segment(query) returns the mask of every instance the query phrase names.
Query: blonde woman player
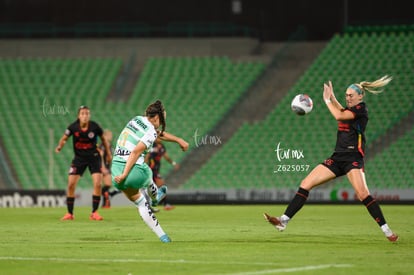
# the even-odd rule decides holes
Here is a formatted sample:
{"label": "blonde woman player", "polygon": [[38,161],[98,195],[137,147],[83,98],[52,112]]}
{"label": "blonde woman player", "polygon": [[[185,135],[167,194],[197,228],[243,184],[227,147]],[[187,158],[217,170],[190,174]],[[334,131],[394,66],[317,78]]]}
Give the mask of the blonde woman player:
{"label": "blonde woman player", "polygon": [[[157,187],[152,178],[152,171],[144,160],[146,152],[152,147],[158,135],[162,140],[176,142],[185,152],[188,148],[188,143],[182,139],[171,134],[164,132],[166,124],[166,113],[161,101],[158,100],[148,106],[145,112],[145,116],[136,116],[129,121],[122,131],[117,141],[111,168],[112,174],[112,182],[117,189],[122,191],[129,200],[134,203],[138,210],[139,214],[147,225],[158,237],[164,243],[171,242],[169,236],[165,233],[151,209],[150,204],[146,199],[140,189],[146,189],[152,200],[157,203],[163,199],[166,194],[161,191],[159,193]],[[161,127],[160,131],[157,130]]]}
{"label": "blonde woman player", "polygon": [[358,198],[366,207],[370,214],[377,223],[389,241],[394,242],[398,240],[398,236],[392,232],[385,219],[378,203],[370,194],[365,180],[364,169],[365,130],[368,120],[368,111],[363,99],[367,92],[376,94],[382,92],[381,88],[388,84],[392,78],[388,76],[385,76],[372,82],[365,81],[350,85],[347,89],[345,95],[347,108],[342,107],[335,97],[331,81],[324,85],[323,97],[327,107],[332,115],[338,123],[337,139],[335,150],[332,156],[314,168],[302,181],[296,194],[285,210],[284,214],[279,217],[273,217],[265,213],[265,219],[273,225],[280,231],[285,230],[288,223],[293,217],[302,207],[305,203],[311,189],[319,185],[341,176],[346,175],[352,186]]}

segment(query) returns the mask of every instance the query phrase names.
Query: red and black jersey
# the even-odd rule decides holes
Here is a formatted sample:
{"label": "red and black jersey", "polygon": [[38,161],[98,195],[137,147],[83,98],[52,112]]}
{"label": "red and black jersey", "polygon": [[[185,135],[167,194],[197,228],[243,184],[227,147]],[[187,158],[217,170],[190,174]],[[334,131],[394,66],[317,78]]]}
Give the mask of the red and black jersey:
{"label": "red and black jersey", "polygon": [[350,108],[344,108],[350,111],[354,114],[354,119],[345,121],[338,121],[338,125],[337,140],[335,150],[335,152],[360,152],[362,156],[364,156],[365,146],[365,129],[368,122],[368,111],[366,106],[364,102],[362,102]]}
{"label": "red and black jersey", "polygon": [[69,137],[73,135],[73,147],[75,154],[75,156],[80,157],[93,157],[97,152],[97,138],[103,134],[103,130],[97,123],[93,121],[89,121],[87,130],[84,130],[81,129],[79,121],[77,120],[68,126],[68,127],[65,131],[65,135]]}
{"label": "red and black jersey", "polygon": [[157,143],[159,142],[155,143],[152,149],[150,150],[149,155],[149,165],[153,172],[154,173],[158,173],[160,169],[161,164],[161,160],[165,153],[166,153],[166,149],[164,145],[161,143]]}

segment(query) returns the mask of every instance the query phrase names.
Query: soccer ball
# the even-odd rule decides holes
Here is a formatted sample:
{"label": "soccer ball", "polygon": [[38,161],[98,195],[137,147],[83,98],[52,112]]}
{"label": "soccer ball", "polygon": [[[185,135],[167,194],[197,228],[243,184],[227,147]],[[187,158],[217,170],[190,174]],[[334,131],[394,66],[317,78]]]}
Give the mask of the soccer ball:
{"label": "soccer ball", "polygon": [[313,102],[311,98],[306,94],[297,94],[292,101],[291,106],[292,110],[298,115],[300,115],[302,116],[311,112],[313,107]]}

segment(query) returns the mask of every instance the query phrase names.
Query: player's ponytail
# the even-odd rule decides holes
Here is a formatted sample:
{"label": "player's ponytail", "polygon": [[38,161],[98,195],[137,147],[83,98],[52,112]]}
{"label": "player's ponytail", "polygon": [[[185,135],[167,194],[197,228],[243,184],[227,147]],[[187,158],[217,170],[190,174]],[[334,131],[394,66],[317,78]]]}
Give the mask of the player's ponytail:
{"label": "player's ponytail", "polygon": [[162,136],[164,131],[165,131],[166,126],[165,117],[165,110],[161,101],[159,100],[156,101],[148,106],[145,113],[146,116],[151,118],[156,116],[157,114],[159,117],[161,128],[160,136]]}
{"label": "player's ponytail", "polygon": [[357,84],[353,84],[350,86],[356,86],[356,90],[355,87],[350,87],[357,91],[358,94],[365,94],[365,92],[369,92],[374,94],[378,94],[383,92],[383,90],[377,90],[387,85],[392,79],[392,77],[386,75],[382,77],[381,78],[371,82],[365,81],[363,81]]}

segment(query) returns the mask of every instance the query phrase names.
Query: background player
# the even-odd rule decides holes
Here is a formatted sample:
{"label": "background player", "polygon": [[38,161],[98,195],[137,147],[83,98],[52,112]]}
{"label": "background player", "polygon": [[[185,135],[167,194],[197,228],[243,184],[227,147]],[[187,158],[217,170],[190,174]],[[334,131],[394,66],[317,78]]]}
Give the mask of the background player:
{"label": "background player", "polygon": [[102,218],[97,211],[100,202],[101,194],[101,183],[102,179],[101,166],[101,157],[97,149],[97,137],[100,137],[106,153],[106,161],[111,161],[112,155],[108,144],[104,137],[102,128],[95,122],[90,120],[90,109],[86,106],[79,106],[77,120],[68,126],[55,149],[55,153],[59,153],[62,149],[69,137],[72,136],[74,153],[75,155],[71,163],[71,166],[69,172],[66,198],[67,208],[67,212],[60,220],[74,220],[74,215],[73,214],[75,198],[75,189],[80,178],[83,174],[86,168],[89,168],[92,178],[93,183],[92,206],[92,211],[90,215],[90,220],[102,220]]}

